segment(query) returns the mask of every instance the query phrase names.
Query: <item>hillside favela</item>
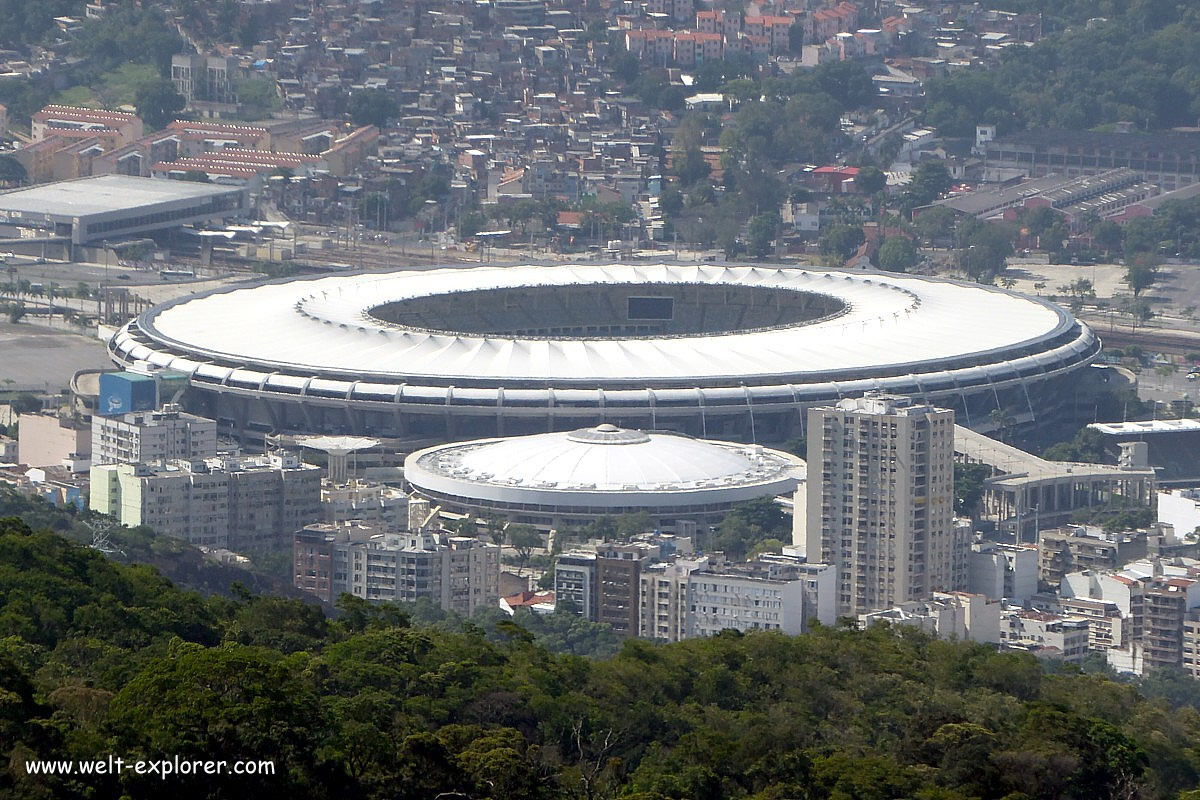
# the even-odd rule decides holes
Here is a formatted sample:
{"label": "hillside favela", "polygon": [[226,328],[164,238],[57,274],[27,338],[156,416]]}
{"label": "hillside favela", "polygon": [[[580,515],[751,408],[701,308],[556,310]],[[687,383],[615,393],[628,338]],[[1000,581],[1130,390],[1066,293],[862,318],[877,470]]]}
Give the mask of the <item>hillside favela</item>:
{"label": "hillside favela", "polygon": [[1200,800],[1200,4],[1179,0],[275,0],[0,0],[0,799],[60,800]]}

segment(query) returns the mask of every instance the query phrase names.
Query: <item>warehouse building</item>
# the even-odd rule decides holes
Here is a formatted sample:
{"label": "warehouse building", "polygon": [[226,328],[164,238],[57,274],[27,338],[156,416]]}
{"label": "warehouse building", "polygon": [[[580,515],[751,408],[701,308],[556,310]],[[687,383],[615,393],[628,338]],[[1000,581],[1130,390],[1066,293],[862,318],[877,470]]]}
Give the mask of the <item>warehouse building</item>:
{"label": "warehouse building", "polygon": [[104,175],[22,188],[0,194],[0,237],[41,239],[52,238],[67,242],[74,247],[196,223],[218,223],[226,219],[245,215],[249,208],[249,197],[245,188],[186,181],[162,180],[122,175]]}

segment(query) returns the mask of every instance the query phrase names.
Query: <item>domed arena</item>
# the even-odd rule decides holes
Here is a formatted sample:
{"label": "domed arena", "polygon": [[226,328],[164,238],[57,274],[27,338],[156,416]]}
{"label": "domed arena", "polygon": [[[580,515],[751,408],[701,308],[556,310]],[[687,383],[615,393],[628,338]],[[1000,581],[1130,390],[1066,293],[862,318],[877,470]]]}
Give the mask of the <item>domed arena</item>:
{"label": "domed arena", "polygon": [[607,423],[574,431],[453,443],[417,451],[405,459],[405,475],[414,490],[453,512],[477,515],[496,514],[549,529],[590,522],[601,516],[646,511],[661,530],[678,530],[681,518],[698,525],[717,521],[737,502],[793,492],[804,476],[804,462],[790,454],[757,446],[696,439],[680,434],[624,430]]}
{"label": "domed arena", "polygon": [[152,308],[120,330],[108,345],[115,363],[145,361],[189,375],[191,408],[219,420],[224,432],[250,441],[271,433],[348,434],[445,441],[576,429],[605,422],[640,430],[672,430],[705,438],[777,443],[804,434],[804,409],[877,390],[916,397],[957,411],[959,422],[985,431],[998,407],[1017,425],[1053,419],[1072,403],[1072,375],[1095,359],[1101,344],[1092,330],[1055,304],[993,287],[905,275],[721,265],[614,264],[466,268],[345,274],[224,288]]}

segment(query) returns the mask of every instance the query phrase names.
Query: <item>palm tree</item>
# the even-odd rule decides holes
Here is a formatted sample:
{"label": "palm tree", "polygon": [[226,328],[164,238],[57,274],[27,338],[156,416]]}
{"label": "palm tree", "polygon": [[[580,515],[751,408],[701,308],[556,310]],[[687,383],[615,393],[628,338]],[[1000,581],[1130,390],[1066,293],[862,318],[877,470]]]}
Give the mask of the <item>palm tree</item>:
{"label": "palm tree", "polygon": [[1003,407],[997,407],[991,411],[989,416],[993,424],[996,428],[1000,442],[1006,442],[1011,428],[1015,421],[1014,417],[1009,410]]}

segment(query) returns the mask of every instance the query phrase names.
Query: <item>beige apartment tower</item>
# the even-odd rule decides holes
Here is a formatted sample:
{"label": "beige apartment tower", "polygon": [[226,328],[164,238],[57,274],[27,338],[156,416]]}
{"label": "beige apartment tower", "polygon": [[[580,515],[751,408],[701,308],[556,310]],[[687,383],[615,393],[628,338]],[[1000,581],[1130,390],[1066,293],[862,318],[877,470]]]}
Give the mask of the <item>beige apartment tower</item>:
{"label": "beige apartment tower", "polygon": [[864,398],[842,400],[836,406],[808,410],[808,487],[805,549],[808,559],[837,566],[839,615],[855,615],[929,597],[932,592],[959,589],[965,580],[970,538],[953,525],[953,457],[954,413],[897,396],[870,393]]}

